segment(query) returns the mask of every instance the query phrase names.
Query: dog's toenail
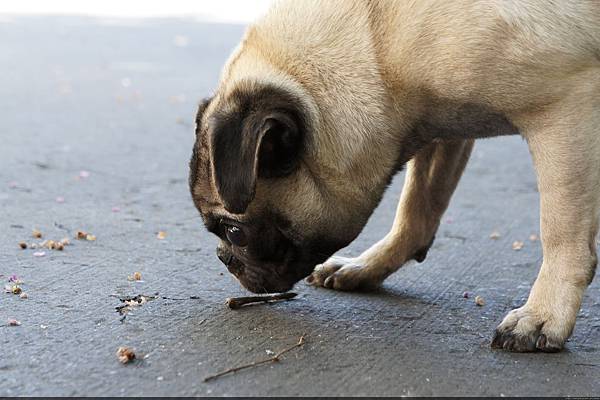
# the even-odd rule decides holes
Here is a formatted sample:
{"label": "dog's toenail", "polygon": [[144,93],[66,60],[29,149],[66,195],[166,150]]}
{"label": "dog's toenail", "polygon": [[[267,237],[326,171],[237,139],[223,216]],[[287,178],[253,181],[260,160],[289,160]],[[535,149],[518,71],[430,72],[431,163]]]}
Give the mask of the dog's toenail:
{"label": "dog's toenail", "polygon": [[543,349],[545,348],[547,343],[547,339],[545,335],[543,334],[539,335],[536,342],[536,348],[539,349]]}

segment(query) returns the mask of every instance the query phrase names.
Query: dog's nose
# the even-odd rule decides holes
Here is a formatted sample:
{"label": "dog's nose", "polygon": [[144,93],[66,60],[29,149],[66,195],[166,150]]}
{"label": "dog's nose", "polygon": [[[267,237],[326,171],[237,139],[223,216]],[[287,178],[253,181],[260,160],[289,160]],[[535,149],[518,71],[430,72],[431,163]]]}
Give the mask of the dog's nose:
{"label": "dog's nose", "polygon": [[233,255],[225,248],[221,246],[218,246],[216,250],[217,256],[224,265],[228,266],[231,262],[233,258]]}
{"label": "dog's nose", "polygon": [[243,273],[244,266],[232,253],[226,246],[219,245],[216,250],[217,256],[220,260],[227,268],[229,272],[237,276]]}

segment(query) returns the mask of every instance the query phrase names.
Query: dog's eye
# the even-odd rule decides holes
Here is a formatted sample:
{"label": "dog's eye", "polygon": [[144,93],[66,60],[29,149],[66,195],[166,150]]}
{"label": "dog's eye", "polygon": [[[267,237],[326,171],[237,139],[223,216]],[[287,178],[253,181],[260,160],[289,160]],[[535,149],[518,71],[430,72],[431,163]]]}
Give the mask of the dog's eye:
{"label": "dog's eye", "polygon": [[245,247],[247,244],[247,240],[246,236],[243,231],[239,228],[234,226],[226,226],[226,236],[230,243],[238,247]]}

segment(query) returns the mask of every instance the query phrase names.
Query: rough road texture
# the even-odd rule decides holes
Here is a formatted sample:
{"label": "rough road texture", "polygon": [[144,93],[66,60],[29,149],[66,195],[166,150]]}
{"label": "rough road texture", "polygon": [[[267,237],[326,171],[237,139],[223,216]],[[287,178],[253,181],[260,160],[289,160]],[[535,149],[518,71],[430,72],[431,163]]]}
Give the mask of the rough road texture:
{"label": "rough road texture", "polygon": [[[600,288],[597,278],[588,291],[572,339],[561,354],[513,354],[490,350],[489,344],[495,326],[508,310],[524,302],[541,260],[540,243],[527,240],[538,228],[538,199],[535,178],[525,143],[518,136],[480,141],[425,263],[408,265],[385,282],[383,290],[369,294],[341,293],[297,284],[298,300],[232,311],[223,304],[226,297],[246,294],[214,256],[215,240],[204,231],[186,187],[187,163],[193,140],[193,120],[197,101],[213,89],[221,65],[243,31],[240,27],[210,25],[177,20],[144,22],[72,18],[1,18],[0,29],[0,279],[5,283],[13,272],[23,278],[27,301],[9,293],[0,293],[0,395],[574,395],[583,396],[600,394]],[[384,235],[390,225],[403,179],[399,175],[358,240],[342,254],[356,254]],[[17,242],[31,239],[31,229],[39,228],[48,239],[72,237],[79,228],[97,235],[96,242],[76,241],[62,252],[46,250],[46,257],[33,257],[33,250],[19,250]],[[283,356],[281,361],[203,383],[203,377],[221,370],[267,357],[267,350],[276,352],[295,343],[304,334],[307,344]],[[115,310],[120,297],[159,292],[159,297],[130,312],[124,322]],[[132,346],[142,360],[125,366],[114,355],[119,346]],[[126,278],[139,270],[144,281],[135,283]],[[515,239],[526,242],[519,252],[510,248]],[[6,327],[7,318],[18,318],[22,326]],[[473,304],[475,294],[486,299],[483,308]],[[495,241],[488,237],[496,229],[502,236]],[[166,231],[166,240],[156,239],[157,231]],[[77,179],[81,170],[89,171],[90,177]],[[464,290],[473,293],[469,300],[462,297]]]}

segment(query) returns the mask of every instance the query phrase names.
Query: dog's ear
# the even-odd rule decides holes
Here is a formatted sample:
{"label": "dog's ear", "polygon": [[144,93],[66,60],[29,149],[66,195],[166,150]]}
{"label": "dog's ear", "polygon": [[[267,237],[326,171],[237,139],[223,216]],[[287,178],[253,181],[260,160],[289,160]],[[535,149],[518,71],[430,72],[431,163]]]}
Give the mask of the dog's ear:
{"label": "dog's ear", "polygon": [[212,118],[210,123],[211,147],[214,181],[225,208],[231,213],[240,214],[245,211],[255,195],[257,177],[274,178],[289,175],[298,164],[302,143],[302,129],[294,112],[283,108],[273,108],[269,109],[251,109],[244,114],[237,113],[226,116],[218,115]]}
{"label": "dog's ear", "polygon": [[189,176],[188,181],[190,189],[193,193],[193,189],[198,179],[199,167],[200,162],[199,155],[199,148],[201,139],[202,125],[202,120],[205,112],[207,108],[212,100],[212,98],[205,98],[200,102],[196,116],[196,127],[195,131],[196,135],[196,141],[193,147],[191,158],[189,164]]}

